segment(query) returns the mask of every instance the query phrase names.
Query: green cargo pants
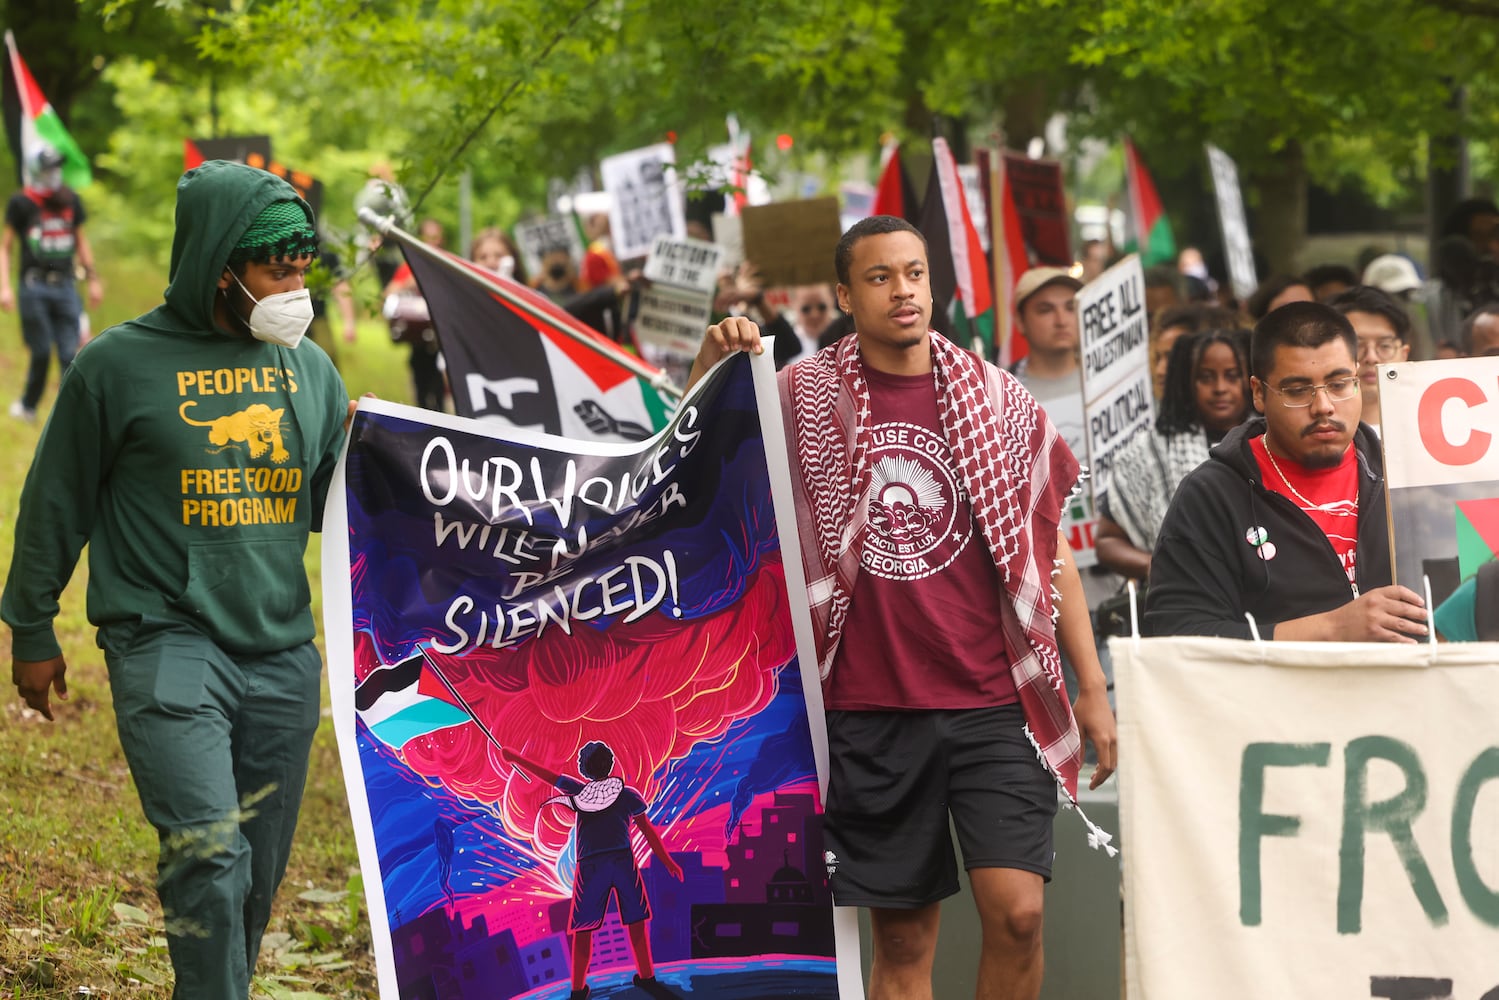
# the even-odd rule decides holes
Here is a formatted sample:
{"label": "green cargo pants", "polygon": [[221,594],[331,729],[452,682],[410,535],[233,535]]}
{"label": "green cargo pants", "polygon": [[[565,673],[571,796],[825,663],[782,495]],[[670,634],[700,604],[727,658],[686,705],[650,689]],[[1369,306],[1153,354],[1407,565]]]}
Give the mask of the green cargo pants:
{"label": "green cargo pants", "polygon": [[311,743],[319,718],[321,660],[312,642],[268,655],[229,655],[196,631],[177,626],[149,624],[101,628],[120,739],[148,821],[157,829],[160,842],[157,883],[175,976],[174,1000],[241,1000],[246,997],[275,892],[286,868],[305,782]]}

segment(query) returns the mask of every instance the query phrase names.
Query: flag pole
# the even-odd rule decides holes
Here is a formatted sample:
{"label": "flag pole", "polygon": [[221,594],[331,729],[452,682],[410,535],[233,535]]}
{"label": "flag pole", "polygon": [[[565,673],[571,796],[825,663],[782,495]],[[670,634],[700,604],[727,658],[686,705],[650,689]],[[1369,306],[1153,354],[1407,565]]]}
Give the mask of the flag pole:
{"label": "flag pole", "polygon": [[589,334],[565,325],[560,325],[526,301],[512,294],[497,280],[467,267],[451,256],[428,245],[396,225],[394,216],[382,216],[366,206],[357,211],[359,220],[384,235],[396,238],[405,249],[423,253],[437,263],[481,285],[494,294],[503,297],[510,305],[536,322],[544,324],[596,352],[648,382],[652,388],[680,402],[683,393],[670,379],[665,371],[655,369],[635,356],[615,347],[609,342],[602,343]]}
{"label": "flag pole", "polygon": [[[500,751],[504,761],[504,748],[498,740],[454,686],[445,676],[439,667],[429,656],[425,647],[418,649],[426,665],[474,722],[496,750]],[[512,772],[529,782],[533,779],[521,769],[511,762]]]}

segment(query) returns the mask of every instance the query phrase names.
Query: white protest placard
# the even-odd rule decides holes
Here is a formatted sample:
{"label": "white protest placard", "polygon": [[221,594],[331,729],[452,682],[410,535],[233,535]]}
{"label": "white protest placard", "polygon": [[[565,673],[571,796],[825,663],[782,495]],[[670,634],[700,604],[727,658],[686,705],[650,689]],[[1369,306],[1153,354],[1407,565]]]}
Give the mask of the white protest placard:
{"label": "white protest placard", "polygon": [[715,245],[720,248],[720,267],[730,269],[737,268],[744,258],[744,244],[741,218],[738,214],[712,213],[711,222]]}
{"label": "white protest placard", "polygon": [[643,274],[649,281],[710,294],[716,290],[721,249],[713,243],[686,237],[678,238],[663,234],[657,236],[645,264]]}
{"label": "white protest placard", "polygon": [[1247,300],[1257,287],[1258,282],[1236,164],[1230,156],[1211,143],[1206,143],[1206,149],[1212,174],[1230,281],[1236,297],[1242,301]]}
{"label": "white protest placard", "polygon": [[654,284],[639,291],[639,307],[634,323],[636,335],[640,341],[679,356],[695,357],[709,323],[711,312],[711,295],[689,289],[680,289],[662,284]]}
{"label": "white protest placard", "polygon": [[646,256],[658,235],[685,236],[686,231],[684,194],[675,176],[673,147],[667,142],[604,158],[600,165],[604,189],[610,196],[611,237],[616,258],[621,261]]}
{"label": "white protest placard", "polygon": [[1481,1000],[1499,987],[1499,756],[1493,716],[1499,701],[1499,643],[1419,644],[1248,641],[1195,637],[1110,641],[1117,693],[1127,996],[1139,1000],[1262,1000],[1266,998],[1453,998]]}
{"label": "white protest placard", "polygon": [[574,262],[580,262],[584,253],[584,247],[577,226],[571,218],[556,215],[518,223],[515,227],[515,235],[527,273],[535,276],[541,272],[541,260],[547,253],[560,248],[567,249]]}
{"label": "white protest placard", "polygon": [[1433,607],[1439,606],[1461,583],[1499,553],[1499,357],[1397,363],[1378,366],[1381,433],[1395,581],[1422,595],[1429,580]]}
{"label": "white protest placard", "polygon": [[979,239],[985,254],[991,249],[990,226],[988,216],[987,203],[984,197],[982,176],[978,164],[957,164],[957,172],[962,185],[965,200],[971,217],[977,230]]}
{"label": "white protest placard", "polygon": [[1077,312],[1081,342],[1081,362],[1087,456],[1092,492],[1096,497],[1107,491],[1113,455],[1137,433],[1148,428],[1153,420],[1153,393],[1149,359],[1148,316],[1145,306],[1143,273],[1138,255],[1130,255],[1077,292]]}

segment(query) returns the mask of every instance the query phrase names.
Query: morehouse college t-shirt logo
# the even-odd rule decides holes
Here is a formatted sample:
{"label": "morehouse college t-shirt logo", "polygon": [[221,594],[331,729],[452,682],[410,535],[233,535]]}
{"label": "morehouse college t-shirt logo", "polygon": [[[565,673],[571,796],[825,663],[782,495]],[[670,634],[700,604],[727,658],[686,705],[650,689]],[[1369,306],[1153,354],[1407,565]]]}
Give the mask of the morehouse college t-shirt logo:
{"label": "morehouse college t-shirt logo", "polygon": [[[886,422],[873,427],[872,472],[868,493],[869,525],[862,554],[863,569],[889,580],[917,580],[933,575],[951,564],[967,545],[972,534],[963,493],[951,470],[947,444],[939,435],[919,425],[905,422]],[[964,507],[964,524],[958,525],[960,500]]]}

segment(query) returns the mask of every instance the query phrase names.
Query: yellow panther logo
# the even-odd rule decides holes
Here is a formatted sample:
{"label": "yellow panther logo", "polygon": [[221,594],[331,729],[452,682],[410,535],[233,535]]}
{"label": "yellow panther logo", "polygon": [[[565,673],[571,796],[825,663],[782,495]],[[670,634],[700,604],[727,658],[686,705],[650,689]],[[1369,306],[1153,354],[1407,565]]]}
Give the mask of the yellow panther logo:
{"label": "yellow panther logo", "polygon": [[194,399],[183,403],[179,409],[179,415],[188,425],[210,428],[209,439],[212,444],[224,447],[240,442],[247,443],[251,458],[260,458],[271,447],[271,460],[278,464],[287,461],[290,456],[282,441],[280,424],[285,408],[271,409],[266,404],[256,403],[243,410],[207,421],[198,421],[187,416],[187,408],[198,405]]}

